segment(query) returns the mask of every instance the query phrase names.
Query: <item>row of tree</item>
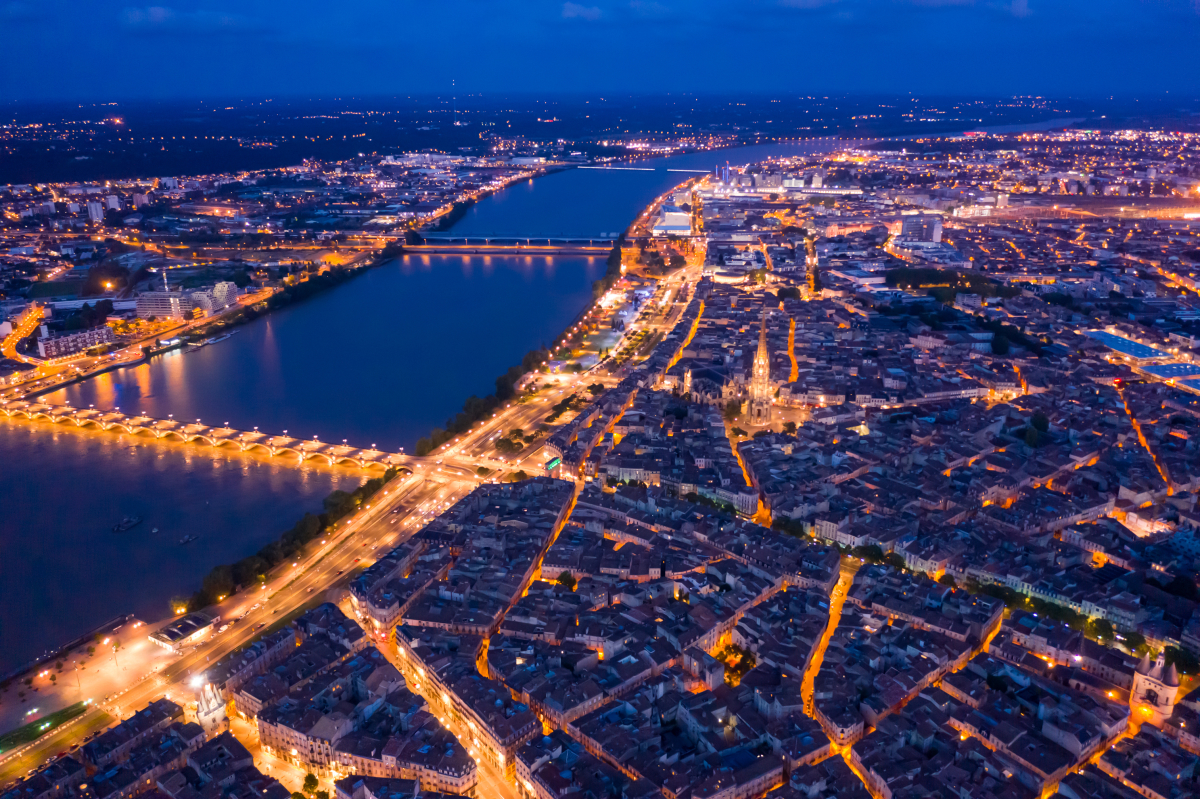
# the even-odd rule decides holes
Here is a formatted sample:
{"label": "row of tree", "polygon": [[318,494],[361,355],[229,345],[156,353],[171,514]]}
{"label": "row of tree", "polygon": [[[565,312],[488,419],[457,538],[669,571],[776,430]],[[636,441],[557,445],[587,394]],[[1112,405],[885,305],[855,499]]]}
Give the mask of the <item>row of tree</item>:
{"label": "row of tree", "polygon": [[529,351],[523,358],[520,364],[511,367],[495,380],[496,392],[483,398],[473,395],[464,402],[463,410],[446,422],[445,428],[435,428],[429,435],[418,440],[416,447],[416,455],[421,456],[427,455],[457,435],[467,431],[475,423],[490,416],[501,405],[514,396],[516,383],[523,375],[538,368],[550,358],[550,352],[543,349]]}
{"label": "row of tree", "polygon": [[[212,605],[241,588],[264,582],[267,574],[273,567],[292,559],[301,552],[307,544],[328,531],[342,519],[354,513],[399,472],[395,467],[389,469],[381,476],[369,479],[352,492],[335,490],[323,500],[324,511],[319,514],[307,513],[290,529],[255,553],[232,564],[217,565],[204,577],[200,588],[186,603],[187,610],[196,610]],[[181,603],[172,601],[173,607],[178,608]]]}

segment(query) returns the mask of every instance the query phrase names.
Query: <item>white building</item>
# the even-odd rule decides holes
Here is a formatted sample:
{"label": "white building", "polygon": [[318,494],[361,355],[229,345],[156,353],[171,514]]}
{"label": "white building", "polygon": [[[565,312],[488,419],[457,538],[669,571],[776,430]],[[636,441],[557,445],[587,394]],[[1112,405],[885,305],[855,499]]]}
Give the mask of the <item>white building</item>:
{"label": "white building", "polygon": [[141,318],[165,318],[182,319],[190,317],[195,306],[191,298],[183,294],[181,290],[166,290],[142,292],[137,299],[137,315]]}
{"label": "white building", "polygon": [[58,358],[110,343],[115,340],[112,330],[106,324],[87,330],[55,337],[43,338],[38,339],[38,348],[40,356],[44,358]]}
{"label": "white building", "polygon": [[652,229],[653,235],[677,235],[686,236],[691,234],[691,214],[676,206],[664,204],[661,208],[660,213]]}
{"label": "white building", "polygon": [[98,223],[102,223],[104,218],[104,207],[100,202],[90,201],[87,203],[88,217],[90,222]]}
{"label": "white building", "polygon": [[216,283],[213,287],[198,290],[190,293],[188,297],[193,307],[201,309],[207,316],[217,313],[237,303],[238,291],[236,284],[228,281]]}

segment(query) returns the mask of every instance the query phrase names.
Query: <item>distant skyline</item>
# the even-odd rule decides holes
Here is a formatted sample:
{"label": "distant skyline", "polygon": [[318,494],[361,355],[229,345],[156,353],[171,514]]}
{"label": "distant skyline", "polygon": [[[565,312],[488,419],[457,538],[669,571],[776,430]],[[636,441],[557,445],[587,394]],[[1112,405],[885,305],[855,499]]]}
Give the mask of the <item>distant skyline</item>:
{"label": "distant skyline", "polygon": [[0,0],[0,24],[8,62],[0,75],[0,97],[10,100],[120,100],[264,95],[316,96],[424,93],[449,94],[453,78],[461,96],[477,92],[886,92],[987,95],[1160,96],[1169,91],[1190,99],[1200,94],[1200,72],[1193,53],[1200,36],[1200,0],[577,0],[440,0],[433,2],[366,0],[339,5],[311,0],[209,0],[171,5],[138,5],[110,0]]}

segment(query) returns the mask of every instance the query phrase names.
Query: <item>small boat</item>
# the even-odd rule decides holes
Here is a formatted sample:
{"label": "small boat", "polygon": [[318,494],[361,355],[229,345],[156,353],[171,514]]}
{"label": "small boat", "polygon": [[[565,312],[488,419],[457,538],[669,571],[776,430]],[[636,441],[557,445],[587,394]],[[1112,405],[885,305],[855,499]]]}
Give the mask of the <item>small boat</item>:
{"label": "small boat", "polygon": [[229,338],[233,335],[238,331],[235,330],[212,339],[207,341],[208,344],[215,344],[223,341]]}
{"label": "small boat", "polygon": [[134,527],[142,522],[142,518],[135,516],[126,516],[117,524],[113,528],[113,532],[124,532]]}
{"label": "small boat", "polygon": [[153,528],[152,529],[152,533],[157,533],[159,532],[159,528],[155,527]]}
{"label": "small boat", "polygon": [[190,342],[187,346],[188,351],[193,351],[198,349],[204,346],[209,343],[208,339],[197,342]]}
{"label": "small boat", "polygon": [[179,544],[184,545],[190,543],[197,540],[197,536],[193,535],[186,535],[180,540]]}

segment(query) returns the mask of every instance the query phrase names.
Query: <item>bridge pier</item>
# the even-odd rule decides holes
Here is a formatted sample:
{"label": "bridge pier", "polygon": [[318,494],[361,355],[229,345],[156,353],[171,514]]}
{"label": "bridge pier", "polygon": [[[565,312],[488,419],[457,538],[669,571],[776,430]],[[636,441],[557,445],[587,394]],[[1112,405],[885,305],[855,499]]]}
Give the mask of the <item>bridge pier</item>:
{"label": "bridge pier", "polygon": [[132,436],[146,431],[157,441],[174,437],[184,444],[216,448],[233,443],[242,453],[257,448],[263,449],[272,458],[290,454],[296,456],[297,463],[313,460],[324,460],[328,465],[347,464],[363,469],[403,465],[409,458],[401,453],[388,453],[372,449],[361,449],[346,445],[337,446],[316,441],[304,441],[286,436],[270,436],[257,431],[243,432],[227,427],[213,428],[198,422],[187,425],[169,418],[164,420],[141,416],[130,417],[117,411],[100,411],[45,404],[21,400],[0,401],[0,413],[10,419],[21,419],[31,422],[43,419],[55,424],[69,422],[81,429],[91,424],[103,432],[119,431]]}

